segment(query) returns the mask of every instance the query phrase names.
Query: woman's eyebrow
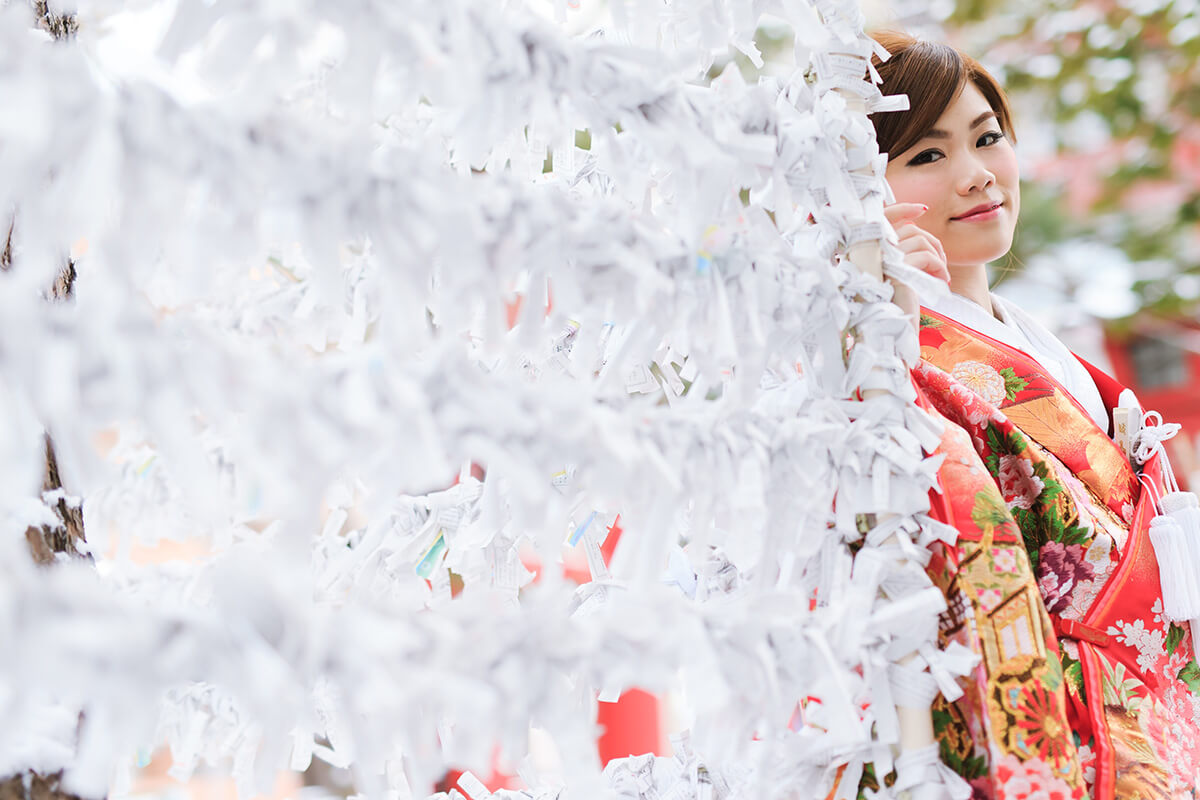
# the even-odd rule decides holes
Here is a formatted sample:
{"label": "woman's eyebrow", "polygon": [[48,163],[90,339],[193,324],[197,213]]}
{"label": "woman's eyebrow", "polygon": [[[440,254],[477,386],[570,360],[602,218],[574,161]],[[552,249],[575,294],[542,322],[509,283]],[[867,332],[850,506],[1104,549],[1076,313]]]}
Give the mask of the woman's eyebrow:
{"label": "woman's eyebrow", "polygon": [[[987,120],[996,118],[996,114],[993,110],[989,110],[982,113],[971,122],[969,128],[974,129]],[[945,139],[951,138],[951,134],[945,130],[934,128],[926,133],[922,138]]]}

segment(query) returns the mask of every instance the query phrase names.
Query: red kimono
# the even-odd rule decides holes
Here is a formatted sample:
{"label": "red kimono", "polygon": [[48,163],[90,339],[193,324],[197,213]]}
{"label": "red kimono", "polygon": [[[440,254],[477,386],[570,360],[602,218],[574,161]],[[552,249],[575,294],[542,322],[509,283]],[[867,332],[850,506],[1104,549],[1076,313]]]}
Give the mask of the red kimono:
{"label": "red kimono", "polygon": [[[920,333],[922,364],[913,372],[923,406],[948,421],[940,450],[947,456],[940,472],[941,494],[933,497],[933,514],[960,531],[956,546],[937,545],[928,572],[946,596],[949,608],[941,620],[942,645],[956,640],[978,652],[982,660],[962,700],[934,702],[933,716],[943,760],[971,783],[978,798],[1193,798],[1200,775],[1200,678],[1189,631],[1163,617],[1158,567],[1147,530],[1156,508],[1143,482],[1160,482],[1158,462],[1152,459],[1139,478],[1121,450],[1049,373],[1026,354],[948,318],[923,309]],[[1109,410],[1120,388],[1111,379],[1093,372]]]}

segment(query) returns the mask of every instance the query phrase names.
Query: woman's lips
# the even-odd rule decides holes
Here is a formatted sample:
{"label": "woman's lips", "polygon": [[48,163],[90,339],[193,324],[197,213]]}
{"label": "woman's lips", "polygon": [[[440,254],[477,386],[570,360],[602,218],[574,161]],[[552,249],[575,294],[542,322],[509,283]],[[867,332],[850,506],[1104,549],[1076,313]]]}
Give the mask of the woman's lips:
{"label": "woman's lips", "polygon": [[1003,207],[1003,203],[998,203],[991,205],[987,205],[981,206],[961,216],[952,218],[952,221],[969,222],[987,221],[998,217],[1000,211]]}

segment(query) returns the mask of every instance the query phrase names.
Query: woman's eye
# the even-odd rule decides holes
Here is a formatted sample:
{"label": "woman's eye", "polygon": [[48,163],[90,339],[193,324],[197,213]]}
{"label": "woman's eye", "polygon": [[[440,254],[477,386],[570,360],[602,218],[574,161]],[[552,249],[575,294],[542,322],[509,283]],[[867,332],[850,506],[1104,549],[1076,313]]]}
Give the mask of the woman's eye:
{"label": "woman's eye", "polygon": [[945,157],[940,151],[933,149],[921,152],[908,162],[909,166],[925,164],[931,163]]}
{"label": "woman's eye", "polygon": [[978,141],[977,146],[983,147],[992,145],[1004,138],[1003,133],[996,131],[992,131],[984,134]]}

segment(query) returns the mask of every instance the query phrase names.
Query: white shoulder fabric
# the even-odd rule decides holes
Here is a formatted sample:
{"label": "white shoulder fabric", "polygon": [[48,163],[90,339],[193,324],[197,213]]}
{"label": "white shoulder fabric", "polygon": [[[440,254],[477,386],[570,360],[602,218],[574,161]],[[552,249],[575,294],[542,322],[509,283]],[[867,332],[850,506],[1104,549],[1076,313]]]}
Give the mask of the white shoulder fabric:
{"label": "white shoulder fabric", "polygon": [[1064,344],[1048,330],[1028,314],[1009,302],[993,294],[990,298],[1000,319],[989,314],[973,302],[959,295],[951,294],[927,303],[931,309],[1025,353],[1034,359],[1069,392],[1101,429],[1107,431],[1109,427],[1109,416],[1095,383],[1086,369]]}

